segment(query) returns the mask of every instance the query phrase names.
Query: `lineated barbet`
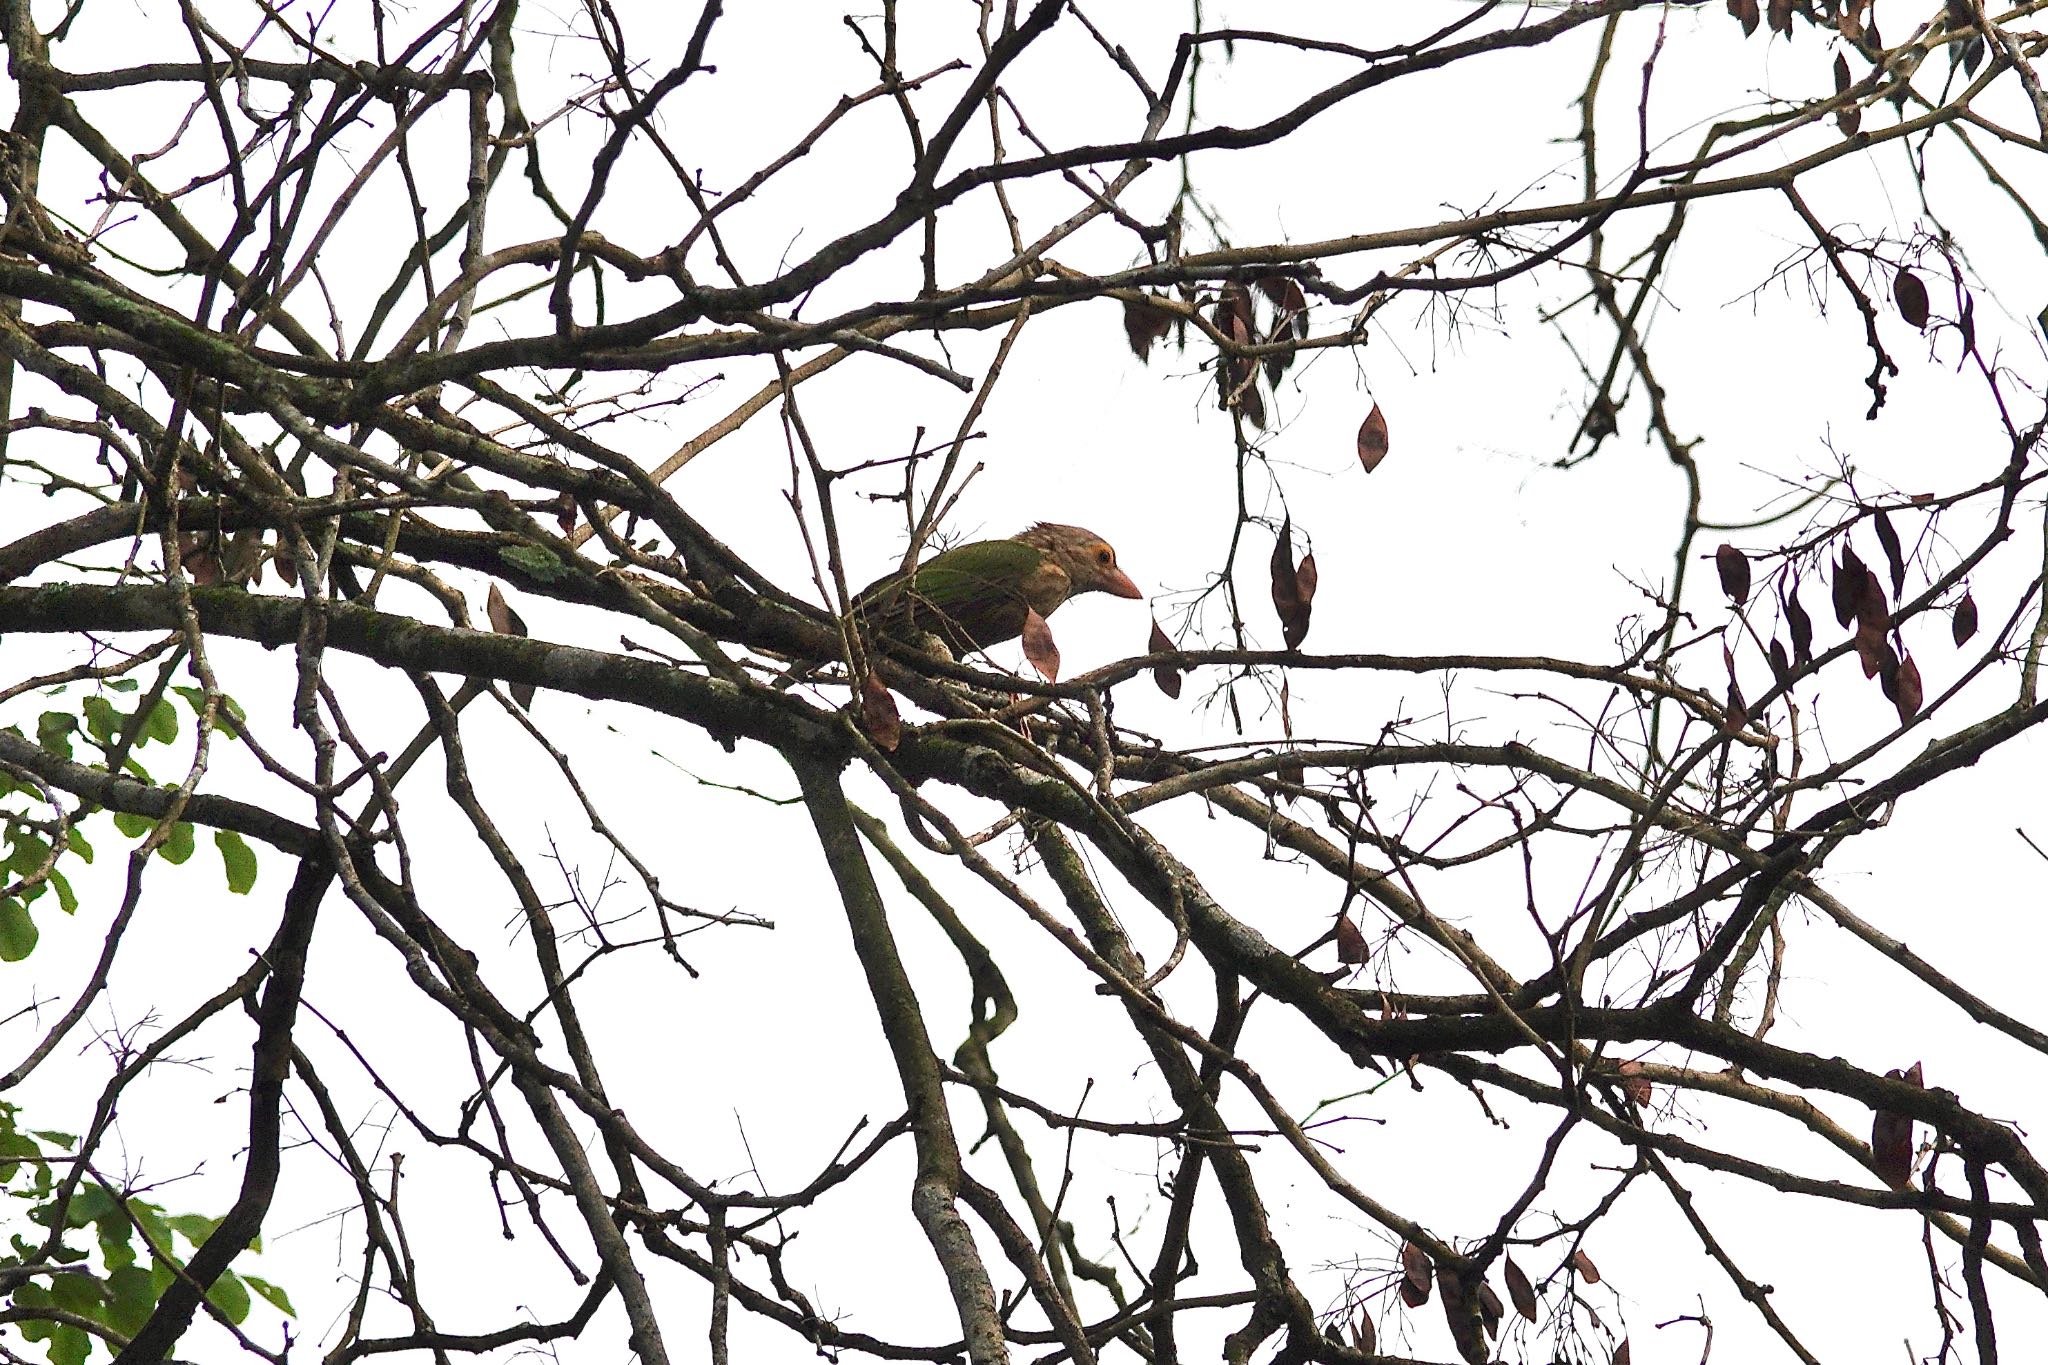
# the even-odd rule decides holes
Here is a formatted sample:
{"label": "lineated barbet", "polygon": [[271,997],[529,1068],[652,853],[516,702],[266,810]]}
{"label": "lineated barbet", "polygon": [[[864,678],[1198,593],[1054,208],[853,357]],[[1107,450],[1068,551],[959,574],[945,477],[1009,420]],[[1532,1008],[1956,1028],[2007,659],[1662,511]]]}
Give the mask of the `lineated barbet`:
{"label": "lineated barbet", "polygon": [[1099,591],[1126,598],[1142,598],[1142,591],[1117,565],[1114,550],[1096,534],[1070,525],[1039,523],[1011,538],[966,543],[941,552],[909,571],[880,579],[857,596],[854,612],[875,631],[905,643],[927,647],[935,640],[956,656],[1015,639],[1022,633],[1030,609],[1047,618],[1073,595]]}

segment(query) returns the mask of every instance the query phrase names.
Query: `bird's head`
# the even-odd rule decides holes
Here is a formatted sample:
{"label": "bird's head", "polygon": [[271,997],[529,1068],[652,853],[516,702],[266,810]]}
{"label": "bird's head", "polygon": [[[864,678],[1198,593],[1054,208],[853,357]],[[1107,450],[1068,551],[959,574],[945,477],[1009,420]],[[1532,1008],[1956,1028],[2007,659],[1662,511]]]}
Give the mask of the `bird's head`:
{"label": "bird's head", "polygon": [[1014,538],[1044,552],[1068,574],[1073,594],[1098,591],[1125,598],[1139,599],[1144,595],[1135,582],[1118,567],[1114,549],[1092,532],[1074,526],[1041,522]]}

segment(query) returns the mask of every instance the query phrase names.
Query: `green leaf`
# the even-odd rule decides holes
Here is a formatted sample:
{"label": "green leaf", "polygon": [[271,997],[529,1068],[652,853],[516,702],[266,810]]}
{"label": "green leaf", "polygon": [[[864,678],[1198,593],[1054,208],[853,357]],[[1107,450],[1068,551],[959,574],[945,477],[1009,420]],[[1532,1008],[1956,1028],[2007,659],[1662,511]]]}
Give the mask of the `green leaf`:
{"label": "green leaf", "polygon": [[67,1226],[76,1228],[111,1218],[126,1220],[119,1202],[109,1190],[95,1181],[82,1184],[74,1195],[67,1210]]}
{"label": "green leaf", "polygon": [[283,1288],[268,1281],[253,1275],[243,1275],[243,1279],[247,1286],[267,1302],[288,1316],[296,1317],[296,1311]]}
{"label": "green leaf", "polygon": [[60,907],[65,914],[75,914],[79,903],[75,891],[63,873],[53,868],[49,874],[48,884],[54,888],[57,895]]}
{"label": "green leaf", "polygon": [[214,835],[214,841],[222,857],[229,890],[235,894],[247,894],[256,882],[258,871],[257,858],[239,833],[229,830],[217,830]]}
{"label": "green leaf", "polygon": [[149,1272],[134,1264],[127,1264],[110,1271],[107,1281],[110,1298],[108,1324],[124,1335],[132,1336],[143,1324],[153,1310],[158,1297]]}
{"label": "green leaf", "polygon": [[217,1228],[220,1220],[197,1214],[181,1214],[164,1217],[163,1223],[181,1234],[195,1249],[209,1239]]}
{"label": "green leaf", "polygon": [[49,847],[42,839],[24,830],[17,829],[11,837],[11,849],[5,864],[7,869],[21,876],[30,875],[42,867],[49,857]]}
{"label": "green leaf", "polygon": [[82,709],[86,722],[86,728],[93,738],[103,745],[110,744],[116,734],[120,732],[125,716],[114,707],[104,696],[93,695],[85,698],[82,703]]}
{"label": "green leaf", "polygon": [[0,900],[0,962],[17,962],[23,960],[33,952],[38,940],[38,931],[26,908],[14,899]]}
{"label": "green leaf", "polygon": [[189,859],[195,848],[196,838],[194,829],[190,822],[180,821],[173,825],[168,837],[160,847],[160,855],[173,864],[182,864]]}
{"label": "green leaf", "polygon": [[147,737],[162,743],[171,743],[177,738],[178,724],[176,710],[167,699],[160,697],[152,708],[143,732]]}
{"label": "green leaf", "polygon": [[104,1264],[112,1271],[117,1272],[125,1268],[136,1268],[138,1273],[147,1281],[147,1272],[136,1267],[137,1254],[131,1242],[132,1229],[125,1217],[98,1220],[97,1226],[99,1246]]}
{"label": "green leaf", "polygon": [[102,1287],[98,1280],[86,1273],[67,1273],[52,1276],[49,1281],[53,1300],[57,1306],[86,1317],[96,1317],[104,1300]]}
{"label": "green leaf", "polygon": [[122,834],[130,838],[140,838],[146,835],[155,823],[147,817],[129,812],[118,811],[113,814],[114,824]]}
{"label": "green leaf", "polygon": [[[219,728],[231,738],[240,738],[242,723],[246,720],[245,712],[232,697],[222,694],[217,714]],[[181,685],[170,689],[184,699],[196,716],[204,712],[204,694],[201,688]]]}
{"label": "green leaf", "polygon": [[567,570],[560,559],[551,551],[541,546],[518,545],[503,547],[498,551],[501,559],[543,583],[550,583],[567,576]]}
{"label": "green leaf", "polygon": [[110,681],[105,685],[112,690],[125,693],[137,691],[139,684],[135,678],[119,678]]}
{"label": "green leaf", "polygon": [[[161,1216],[162,1210],[156,1205],[140,1200],[130,1200],[127,1209],[144,1234],[147,1242],[158,1254],[173,1254],[173,1233]],[[168,1267],[160,1267],[163,1271],[163,1286],[176,1277]]]}
{"label": "green leaf", "polygon": [[67,712],[50,711],[42,713],[38,719],[37,732],[38,743],[67,759],[72,758],[73,752],[70,737],[77,729],[77,717]]}
{"label": "green leaf", "polygon": [[206,1298],[227,1317],[230,1322],[238,1325],[247,1319],[251,1305],[250,1295],[239,1276],[230,1271],[223,1271],[207,1292]]}
{"label": "green leaf", "polygon": [[89,865],[95,857],[93,848],[83,835],[79,825],[75,823],[68,829],[68,848]]}
{"label": "green leaf", "polygon": [[91,1337],[81,1329],[67,1325],[55,1327],[48,1352],[50,1365],[84,1365],[91,1349]]}

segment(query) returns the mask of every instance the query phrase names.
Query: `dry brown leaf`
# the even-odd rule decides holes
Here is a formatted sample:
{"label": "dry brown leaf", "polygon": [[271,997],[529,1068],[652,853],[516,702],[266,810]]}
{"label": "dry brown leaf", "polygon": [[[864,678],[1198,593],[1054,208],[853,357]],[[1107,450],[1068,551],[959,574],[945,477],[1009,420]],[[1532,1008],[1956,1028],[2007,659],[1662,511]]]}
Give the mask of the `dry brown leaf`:
{"label": "dry brown leaf", "polygon": [[1784,600],[1784,610],[1792,642],[1794,662],[1801,668],[1812,662],[1811,646],[1813,635],[1813,627],[1810,617],[1798,599],[1796,580]]}
{"label": "dry brown leaf", "polygon": [[1875,512],[1873,519],[1874,528],[1886,557],[1894,597],[1900,596],[1903,590],[1905,571],[1901,541],[1887,511],[1881,508]]}
{"label": "dry brown leaf", "polygon": [[[530,634],[523,620],[509,605],[495,581],[490,586],[487,593],[486,614],[492,629],[498,633],[523,637]],[[530,709],[535,690],[532,684],[515,683],[509,685],[508,690],[514,701],[523,709]]]}
{"label": "dry brown leaf", "polygon": [[1503,1272],[1510,1299],[1517,1312],[1527,1321],[1536,1322],[1538,1301],[1526,1273],[1510,1257],[1505,1259]]}
{"label": "dry brown leaf", "polygon": [[[1177,667],[1167,663],[1153,666],[1152,675],[1155,683],[1169,698],[1178,699],[1182,689],[1182,671]],[[1146,653],[1168,652],[1175,649],[1174,644],[1155,620],[1151,624]]]}
{"label": "dry brown leaf", "polygon": [[1357,449],[1360,462],[1367,473],[1373,472],[1385,458],[1389,450],[1389,434],[1387,420],[1376,402],[1360,427],[1357,437]]}
{"label": "dry brown leaf", "polygon": [[1902,726],[1908,724],[1918,715],[1924,700],[1923,684],[1915,661],[1908,655],[1899,663],[1893,699]]}
{"label": "dry brown leaf", "polygon": [[1893,284],[1893,297],[1902,317],[1918,329],[1925,329],[1930,317],[1930,300],[1925,284],[1912,271],[1902,268],[1895,273]]}
{"label": "dry brown leaf", "polygon": [[1335,932],[1340,964],[1359,965],[1368,961],[1368,944],[1365,937],[1346,911],[1340,914],[1336,923]]}
{"label": "dry brown leaf", "polygon": [[1716,565],[1721,585],[1725,594],[1738,605],[1745,604],[1750,594],[1751,578],[1749,561],[1742,551],[1730,544],[1724,543],[1715,550]]}
{"label": "dry brown leaf", "polygon": [[1400,1292],[1404,1303],[1411,1307],[1419,1307],[1428,1302],[1433,1278],[1432,1264],[1426,1253],[1410,1240],[1404,1243],[1401,1255],[1404,1272]]}
{"label": "dry brown leaf", "polygon": [[1173,315],[1167,310],[1149,302],[1126,300],[1123,304],[1125,331],[1131,350],[1142,361],[1147,361],[1153,343],[1167,336],[1172,327]]}
{"label": "dry brown leaf", "polygon": [[888,752],[896,751],[900,743],[903,726],[893,696],[877,674],[869,673],[864,677],[861,688],[860,713],[863,727],[879,748]]}
{"label": "dry brown leaf", "polygon": [[[1270,562],[1270,590],[1273,603],[1282,626],[1284,648],[1291,650],[1298,649],[1305,638],[1310,625],[1311,603],[1302,591],[1301,573],[1294,564],[1291,540],[1291,519],[1285,520],[1275,543]],[[1311,567],[1309,588],[1312,594],[1315,580],[1315,570]]]}
{"label": "dry brown leaf", "polygon": [[1047,622],[1035,609],[1027,607],[1025,619],[1021,633],[1021,641],[1026,658],[1048,682],[1056,682],[1060,666],[1060,655]]}
{"label": "dry brown leaf", "polygon": [[1978,628],[1978,612],[1972,596],[1967,591],[1955,609],[1952,619],[1952,637],[1956,646],[1960,647],[1974,636]]}

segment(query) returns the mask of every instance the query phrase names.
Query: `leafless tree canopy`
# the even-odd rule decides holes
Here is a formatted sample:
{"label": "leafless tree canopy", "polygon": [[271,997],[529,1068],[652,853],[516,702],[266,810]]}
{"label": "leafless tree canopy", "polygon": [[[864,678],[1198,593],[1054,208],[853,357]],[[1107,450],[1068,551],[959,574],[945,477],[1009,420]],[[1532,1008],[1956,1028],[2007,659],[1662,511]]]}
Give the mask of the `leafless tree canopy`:
{"label": "leafless tree canopy", "polygon": [[[1957,975],[1964,946],[1897,942],[1828,864],[1886,846],[1888,822],[2042,723],[2042,356],[1976,232],[2048,233],[2029,198],[2048,126],[2032,0],[1334,4],[1286,32],[1079,0],[792,10],[775,49],[740,43],[734,13],[472,0],[433,6],[2,0],[13,111],[0,172],[2,812],[1,980],[26,980],[59,926],[94,939],[60,993],[8,991],[0,1061],[4,1359],[470,1359],[569,1348],[615,1358],[1156,1361],[1622,1360],[1651,1328],[1671,1360],[1712,1352],[1707,1292],[1803,1362],[1835,1302],[1757,1277],[1697,1190],[1770,1190],[1786,1224],[1843,1205],[1926,1253],[1919,1299],[1871,1305],[1924,1360],[1996,1360],[2000,1319],[2048,1289],[2048,1169],[2008,1105],[1944,1088],[1943,1049],[2048,1051],[2047,1036]],[[1378,592],[1427,593],[1430,564],[1374,587],[1316,571],[1313,488],[1281,454],[1287,423],[1346,403],[1344,480],[1388,480],[1415,439],[1370,383],[1408,345],[1454,386],[1469,329],[1501,330],[1570,397],[1561,467],[1653,460],[1688,492],[1608,649],[1564,655],[1318,653],[1319,622]],[[970,487],[1021,337],[1077,319],[1131,352],[1135,383],[1197,382],[1211,417],[1114,457],[1164,485],[1196,466],[1235,480],[1202,581],[1156,599],[1147,652],[1065,675],[1041,615],[1014,648],[941,654],[879,626],[861,586],[957,543]],[[653,1116],[602,1012],[627,966],[711,991],[723,944],[794,932],[787,908],[707,904],[675,849],[628,835],[623,813],[665,797],[607,783],[572,716],[660,735],[759,844],[724,856],[813,862],[859,1008],[813,1024],[875,1049],[891,1082],[851,1115],[820,1108],[808,1172],[736,1180],[697,1146],[746,1096],[693,1094],[689,1117]],[[1565,94],[1525,118],[1566,140],[1475,204],[1358,181],[1350,236],[1250,239],[1216,197],[1342,121],[1390,140],[1538,72]],[[1659,359],[1659,312],[1678,261],[1726,300],[1846,322],[1862,384],[1813,380],[1825,423],[1737,455],[1688,425],[1793,379]],[[243,1127],[226,1211],[138,1181],[123,1107],[163,1067],[198,1054],[231,1071]],[[193,850],[268,917],[252,952],[160,1016],[131,945]],[[547,1272],[483,1300],[443,1301],[387,1142],[490,1198]],[[298,1322],[252,1304],[321,1290],[265,1280],[249,1249],[297,1180],[342,1190],[344,1308]],[[1780,1018],[1796,986],[1865,970],[1944,1029],[1892,1068]],[[1827,453],[1923,369],[1958,383],[1957,447],[1899,488]],[[813,1243],[849,1217],[914,1239],[894,1273],[916,1314],[871,1301],[851,1317]],[[398,999],[424,1020],[413,1049],[357,1044],[322,1006],[321,945],[374,935],[352,997]],[[851,445],[818,397],[851,372],[906,398],[898,426]],[[1356,1136],[1442,1096],[1434,1166],[1370,1161]],[[1445,1213],[1469,1144],[1506,1125],[1518,1155],[1481,1213]],[[1621,1209],[1656,1204],[1693,1243],[1664,1259],[1601,1237]],[[97,1107],[61,1125],[14,1088],[99,1064]],[[719,445],[773,453],[778,504],[724,498]],[[737,175],[719,148],[771,106],[806,131]],[[1300,1247],[1281,1194],[1354,1230],[1341,1262]],[[1775,274],[1714,274],[1741,233],[1779,242]],[[1863,228],[1841,202],[1880,175],[1902,227]],[[1243,890],[1276,861],[1313,933]],[[1485,707],[1380,710],[1388,682]],[[533,775],[514,792],[472,774],[506,749]],[[417,1081],[419,1061],[468,1076],[466,1095]],[[724,984],[802,1018],[772,980]],[[576,852],[532,839],[534,801]],[[1031,356],[1050,395],[1070,357]],[[1673,112],[1679,82],[1716,115]]]}

